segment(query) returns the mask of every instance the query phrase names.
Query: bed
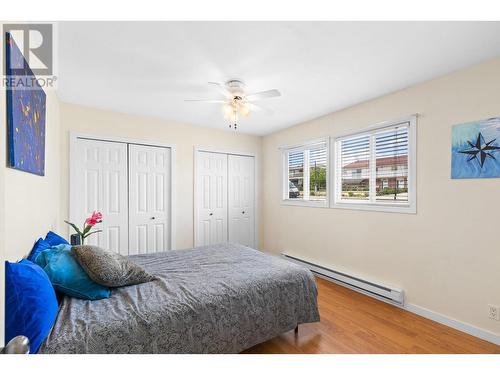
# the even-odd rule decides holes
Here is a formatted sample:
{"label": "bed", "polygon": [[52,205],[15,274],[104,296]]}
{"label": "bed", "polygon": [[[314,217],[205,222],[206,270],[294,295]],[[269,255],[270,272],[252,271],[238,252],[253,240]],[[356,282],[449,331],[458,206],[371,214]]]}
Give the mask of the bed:
{"label": "bed", "polygon": [[129,257],[159,279],[155,281],[137,285],[114,289],[110,298],[96,301],[81,300],[65,296],[61,303],[56,322],[38,353],[237,353],[293,329],[299,324],[319,321],[316,283],[310,271],[285,260],[237,244],[222,244],[211,246]]}

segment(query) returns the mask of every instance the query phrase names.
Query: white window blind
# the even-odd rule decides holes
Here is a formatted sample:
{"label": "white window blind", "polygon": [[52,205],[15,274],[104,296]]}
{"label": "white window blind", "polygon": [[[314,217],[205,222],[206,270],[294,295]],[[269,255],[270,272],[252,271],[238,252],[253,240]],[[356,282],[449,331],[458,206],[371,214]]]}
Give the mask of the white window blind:
{"label": "white window blind", "polygon": [[[408,126],[400,126],[396,128],[375,134],[375,159],[376,167],[375,180],[376,189],[375,200],[383,202],[408,202]],[[382,181],[387,181],[385,187]]]}
{"label": "white window blind", "polygon": [[328,140],[324,140],[296,146],[283,148],[284,161],[283,200],[300,204],[300,202],[309,202],[315,205],[325,205],[328,200]]}
{"label": "white window blind", "polygon": [[370,175],[370,137],[364,134],[363,136],[350,138],[340,141],[340,155],[338,169],[341,177],[340,182],[340,198],[348,200],[368,200],[370,191],[369,187]]}
{"label": "white window blind", "polygon": [[414,128],[415,120],[412,118],[406,121],[397,122],[360,133],[341,137],[335,140],[335,191],[334,206],[339,207],[346,204],[351,208],[358,206],[378,206],[411,207],[414,211],[414,185],[410,175],[414,155],[414,140],[410,138],[415,135]]}

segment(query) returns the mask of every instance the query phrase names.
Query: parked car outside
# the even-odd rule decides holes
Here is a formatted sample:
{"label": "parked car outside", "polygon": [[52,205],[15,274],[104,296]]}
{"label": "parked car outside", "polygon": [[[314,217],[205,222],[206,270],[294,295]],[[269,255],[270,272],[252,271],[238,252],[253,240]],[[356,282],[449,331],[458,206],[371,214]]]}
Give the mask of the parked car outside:
{"label": "parked car outside", "polygon": [[298,198],[300,194],[300,192],[298,188],[297,188],[293,182],[289,181],[289,198]]}

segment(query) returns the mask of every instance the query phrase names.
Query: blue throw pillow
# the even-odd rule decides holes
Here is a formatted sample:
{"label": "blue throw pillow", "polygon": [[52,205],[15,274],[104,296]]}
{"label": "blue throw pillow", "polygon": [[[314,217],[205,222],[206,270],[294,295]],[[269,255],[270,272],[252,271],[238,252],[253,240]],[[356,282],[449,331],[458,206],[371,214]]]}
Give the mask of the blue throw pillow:
{"label": "blue throw pillow", "polygon": [[37,265],[27,260],[23,259],[18,263],[13,263],[5,262],[6,266],[5,271],[6,286],[5,329],[5,341],[7,342],[16,336],[23,335],[29,338],[30,342],[30,353],[36,353],[50,331],[56,319],[58,311],[58,305],[54,290],[46,273]]}
{"label": "blue throw pillow", "polygon": [[48,242],[41,238],[39,238],[34,245],[30,253],[27,258],[30,262],[35,262],[36,258],[40,252],[47,249],[51,247],[51,246]]}
{"label": "blue throw pillow", "polygon": [[51,231],[49,231],[46,236],[44,240],[50,244],[50,246],[54,246],[62,244],[69,244],[64,238],[55,233]]}
{"label": "blue throw pillow", "polygon": [[96,300],[110,297],[110,289],[100,285],[91,280],[82,268],[74,258],[71,253],[71,245],[61,244],[42,251],[36,259],[36,263],[47,273],[51,282],[55,289],[67,295],[81,299]]}

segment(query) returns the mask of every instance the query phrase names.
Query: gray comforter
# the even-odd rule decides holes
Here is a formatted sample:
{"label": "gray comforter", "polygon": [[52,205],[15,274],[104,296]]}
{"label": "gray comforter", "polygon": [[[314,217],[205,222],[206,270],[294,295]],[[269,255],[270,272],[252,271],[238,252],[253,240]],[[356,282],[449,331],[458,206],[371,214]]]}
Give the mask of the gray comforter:
{"label": "gray comforter", "polygon": [[315,281],[311,272],[287,261],[240,245],[230,244],[222,244],[214,246],[144,255],[133,256],[129,258],[141,265],[149,272],[159,277],[159,280],[143,284],[114,289],[109,299],[93,301],[64,297],[55,325],[40,349],[39,353],[236,353],[295,328],[297,324],[318,321],[317,292]]}

